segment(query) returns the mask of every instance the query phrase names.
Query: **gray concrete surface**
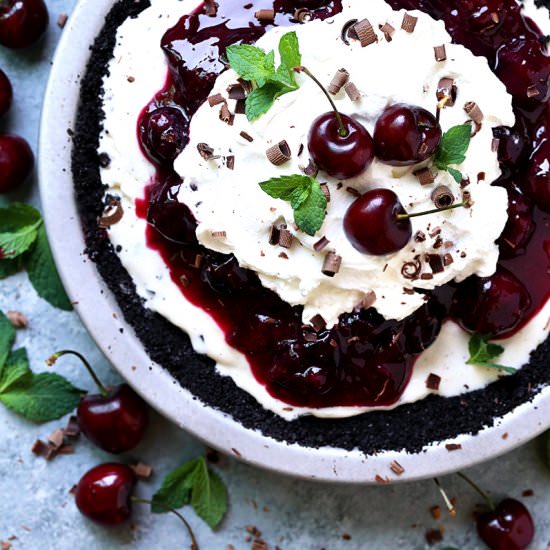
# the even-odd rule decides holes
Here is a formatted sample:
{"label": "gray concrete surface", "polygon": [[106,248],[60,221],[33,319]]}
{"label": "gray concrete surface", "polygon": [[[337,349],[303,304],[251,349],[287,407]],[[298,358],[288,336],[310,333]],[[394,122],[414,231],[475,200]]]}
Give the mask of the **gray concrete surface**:
{"label": "gray concrete surface", "polygon": [[[428,549],[425,532],[441,523],[445,528],[444,541],[432,548],[456,547],[465,550],[483,548],[476,535],[471,513],[480,499],[454,475],[441,479],[451,495],[457,497],[458,515],[453,519],[444,513],[439,523],[432,518],[429,508],[441,503],[432,480],[396,486],[364,487],[324,485],[289,479],[254,468],[225,457],[219,463],[219,471],[229,487],[231,505],[226,519],[216,532],[212,532],[189,510],[184,510],[195,530],[202,550],[224,550],[229,543],[237,550],[250,548],[245,525],[256,525],[271,548],[314,550],[327,549]],[[136,511],[133,523],[118,529],[106,530],[92,524],[80,516],[68,491],[85,471],[96,464],[113,458],[82,439],[77,443],[75,455],[62,456],[49,463],[32,455],[29,448],[37,437],[46,437],[61,421],[39,426],[28,423],[0,406],[0,542],[12,537],[13,549],[69,550],[133,548],[140,549],[188,549],[186,532],[174,517],[150,516],[145,508]],[[0,310],[16,309],[23,312],[31,319],[29,328],[18,333],[18,345],[27,347],[33,369],[44,370],[44,359],[55,350],[68,347],[79,350],[88,356],[106,382],[117,381],[117,375],[100,353],[75,314],[60,312],[38,298],[23,273],[0,282]],[[469,470],[468,474],[497,497],[504,494],[523,499],[532,511],[536,521],[537,537],[532,549],[550,548],[550,470],[544,462],[543,442],[539,439],[508,455]],[[11,114],[0,123],[0,131],[16,132],[26,137],[36,149],[41,100],[55,46],[61,31],[55,23],[58,14],[70,12],[76,0],[49,0],[52,19],[47,39],[39,46],[24,52],[0,51],[0,65],[9,75],[15,88],[16,102]],[[155,416],[145,441],[127,459],[138,458],[153,465],[156,473],[150,481],[140,484],[138,493],[144,497],[152,494],[166,472],[180,463],[203,452],[201,444],[160,417]],[[92,389],[91,381],[75,361],[66,360],[58,369],[78,386]],[[35,180],[17,195],[0,199],[0,203],[15,199],[40,204]],[[526,489],[534,490],[534,496],[521,497]],[[352,540],[343,540],[342,534],[349,534]]]}

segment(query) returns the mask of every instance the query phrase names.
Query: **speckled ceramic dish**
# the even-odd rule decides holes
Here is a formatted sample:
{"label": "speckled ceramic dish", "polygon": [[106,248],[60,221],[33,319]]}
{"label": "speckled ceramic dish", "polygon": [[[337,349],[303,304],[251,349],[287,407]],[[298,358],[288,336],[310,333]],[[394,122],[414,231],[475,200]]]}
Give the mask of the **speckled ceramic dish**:
{"label": "speckled ceramic dish", "polygon": [[[525,392],[524,402],[495,420],[491,427],[475,426],[476,435],[457,431],[451,439],[432,443],[412,453],[402,450],[384,451],[368,454],[349,446],[348,450],[320,445],[290,444],[266,435],[257,427],[246,427],[229,413],[204,404],[159,365],[152,361],[131,325],[126,322],[121,307],[87,255],[80,217],[74,195],[74,184],[71,172],[71,155],[81,82],[90,54],[89,47],[105,24],[105,16],[116,2],[112,0],[97,0],[93,2],[80,1],[67,25],[55,58],[45,98],[40,139],[40,181],[42,201],[49,236],[60,274],[80,316],[99,346],[121,374],[158,411],[211,446],[255,465],[298,477],[327,481],[363,483],[410,480],[438,475],[465,467],[506,452],[534,437],[550,426],[550,388],[542,384]],[[425,441],[437,439],[435,427],[441,420],[435,416],[421,425],[412,416],[409,424],[404,410],[398,429],[423,432]],[[547,343],[538,351],[540,364],[548,347]],[[346,420],[338,424],[346,430]],[[453,424],[453,418],[444,421]]]}

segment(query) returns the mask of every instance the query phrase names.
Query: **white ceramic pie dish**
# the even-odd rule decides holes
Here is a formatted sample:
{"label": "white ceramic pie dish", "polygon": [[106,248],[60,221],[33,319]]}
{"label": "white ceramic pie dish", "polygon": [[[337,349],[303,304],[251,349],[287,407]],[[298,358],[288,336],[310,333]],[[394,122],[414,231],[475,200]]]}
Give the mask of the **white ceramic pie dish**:
{"label": "white ceramic pie dish", "polygon": [[[541,391],[532,402],[522,405],[475,436],[465,435],[427,447],[421,453],[386,452],[366,457],[362,452],[328,448],[316,449],[282,443],[253,430],[247,429],[224,413],[203,405],[177,383],[167,371],[152,362],[130,325],[126,324],[117,303],[91,261],[84,254],[85,245],[73,192],[73,184],[70,167],[72,142],[67,130],[73,128],[78,104],[80,80],[89,56],[89,47],[104,24],[104,16],[116,1],[112,0],[97,0],[93,3],[81,1],[76,7],[65,29],[57,51],[45,97],[40,138],[39,174],[42,200],[47,229],[58,268],[66,288],[82,320],[99,346],[122,375],[159,412],[209,445],[250,463],[294,476],[327,481],[374,483],[377,476],[395,481],[410,480],[442,474],[477,463],[508,451],[534,437],[550,426],[550,387]],[[406,470],[399,476],[392,472],[390,465],[395,459]],[[462,448],[451,453],[445,446],[449,443],[460,443]]]}

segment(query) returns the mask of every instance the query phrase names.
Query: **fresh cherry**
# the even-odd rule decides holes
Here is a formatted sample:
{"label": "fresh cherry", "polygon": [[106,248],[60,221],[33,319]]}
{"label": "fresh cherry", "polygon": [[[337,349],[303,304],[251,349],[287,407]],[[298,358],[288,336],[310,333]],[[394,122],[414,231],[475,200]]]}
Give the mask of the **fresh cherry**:
{"label": "fresh cherry", "polygon": [[375,154],[384,163],[395,166],[413,165],[429,158],[434,154],[441,140],[442,130],[435,116],[428,111],[420,107],[403,104],[395,104],[385,109],[375,124],[374,137]]}
{"label": "fresh cherry", "polygon": [[88,439],[99,447],[115,455],[135,448],[140,443],[148,423],[148,408],[145,402],[132,390],[128,384],[122,384],[107,388],[103,386],[84,357],[77,352],[66,350],[55,354],[48,360],[48,364],[52,364],[63,355],[69,354],[77,356],[87,368],[99,389],[100,393],[83,397],[77,409],[77,419],[81,430]]}
{"label": "fresh cherry", "polygon": [[514,499],[507,498],[498,503],[495,509],[479,515],[476,522],[477,530],[480,537],[489,547],[492,550],[523,550],[533,541],[535,529],[533,520],[529,511],[522,503]]}
{"label": "fresh cherry", "polygon": [[158,162],[171,162],[183,151],[189,140],[188,134],[189,128],[188,121],[181,109],[175,107],[165,106],[156,109],[145,115],[140,121],[140,137],[142,145],[150,158]]}
{"label": "fresh cherry", "polygon": [[312,124],[308,136],[308,148],[312,159],[319,168],[331,176],[338,179],[347,179],[357,176],[369,167],[374,157],[374,147],[372,138],[366,129],[357,121],[348,116],[339,113],[333,100],[318,79],[306,67],[296,67],[295,71],[302,72],[311,78],[321,89],[333,108],[333,112],[328,112],[319,116]]}
{"label": "fresh cherry", "polygon": [[526,177],[522,179],[522,184],[524,192],[534,201],[537,206],[546,212],[550,212],[550,139],[545,139],[533,154],[529,162],[529,169]]}
{"label": "fresh cherry", "polygon": [[80,480],[76,488],[75,500],[80,513],[99,524],[106,526],[114,526],[119,525],[128,519],[131,514],[131,496],[137,480],[134,471],[127,465],[115,463],[104,463],[89,470]]}
{"label": "fresh cherry", "polygon": [[26,141],[22,138],[14,135],[0,135],[0,193],[7,193],[15,190],[25,182],[31,173],[34,165],[34,156],[30,147]]}
{"label": "fresh cherry", "polygon": [[10,81],[5,73],[0,69],[0,117],[7,113],[11,105],[13,96],[13,92],[12,87]]}
{"label": "fresh cherry", "polygon": [[389,254],[399,251],[407,245],[412,236],[412,225],[409,218],[398,219],[398,216],[407,214],[398,197],[393,191],[385,189],[375,189],[367,192],[353,202],[347,211],[344,218],[344,230],[348,239],[355,248],[364,254],[381,255]]}
{"label": "fresh cherry", "polygon": [[9,48],[25,48],[36,42],[44,33],[48,25],[49,19],[48,11],[44,0],[3,0],[0,3],[0,44]]}
{"label": "fresh cherry", "polygon": [[455,295],[452,312],[462,327],[469,331],[484,334],[489,334],[493,337],[503,337],[514,332],[524,319],[531,304],[531,300],[529,294],[521,282],[511,273],[500,266],[497,271],[490,277],[480,278],[474,275],[461,283]]}

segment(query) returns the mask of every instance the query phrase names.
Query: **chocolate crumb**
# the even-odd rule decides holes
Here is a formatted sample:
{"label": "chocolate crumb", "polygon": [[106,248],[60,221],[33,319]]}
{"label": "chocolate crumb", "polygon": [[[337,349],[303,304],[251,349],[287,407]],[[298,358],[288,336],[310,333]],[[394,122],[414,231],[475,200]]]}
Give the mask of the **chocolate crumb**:
{"label": "chocolate crumb", "polygon": [[262,540],[258,539],[254,540],[252,545],[251,550],[268,550],[268,546],[266,542]]}
{"label": "chocolate crumb", "polygon": [[241,100],[246,99],[247,95],[244,86],[240,83],[232,84],[228,86],[227,90],[229,99],[236,100]]}
{"label": "chocolate crumb", "polygon": [[123,218],[124,211],[121,205],[120,199],[116,198],[111,198],[105,208],[101,216],[97,218],[97,223],[100,228],[104,229],[108,228],[117,223]]}
{"label": "chocolate crumb", "polygon": [[13,310],[9,310],[6,315],[8,319],[14,328],[19,329],[23,329],[28,327],[28,320],[26,316],[22,313],[18,311]]}
{"label": "chocolate crumb", "polygon": [[315,331],[319,332],[325,329],[327,325],[326,326],[326,322],[324,319],[320,314],[316,314],[310,321],[310,323],[313,327]]}
{"label": "chocolate crumb", "polygon": [[235,114],[245,114],[246,112],[246,100],[237,100],[235,106]]}
{"label": "chocolate crumb", "polygon": [[405,471],[405,468],[395,460],[391,462],[390,468],[394,474],[398,475],[402,475]]}
{"label": "chocolate crumb", "polygon": [[419,243],[427,241],[426,240],[426,235],[423,231],[419,230],[418,230],[415,235],[414,238],[415,242]]}
{"label": "chocolate crumb", "polygon": [[345,84],[349,81],[349,77],[350,77],[349,73],[345,68],[341,68],[336,72],[331,81],[328,87],[329,94],[335,95],[339,93]]}
{"label": "chocolate crumb", "polygon": [[205,143],[201,143],[197,144],[197,149],[202,158],[207,161],[212,160],[218,159],[220,157],[214,155],[214,149],[207,144]]}
{"label": "chocolate crumb", "polygon": [[375,479],[376,483],[383,484],[390,484],[391,482],[391,480],[387,477],[383,477],[378,474],[375,477]]}
{"label": "chocolate crumb", "polygon": [[448,451],[450,452],[462,449],[462,445],[460,444],[446,444],[445,446],[447,450]]}
{"label": "chocolate crumb", "polygon": [[248,132],[242,131],[240,132],[240,136],[244,139],[249,142],[253,142],[254,140],[254,138],[247,133]]}
{"label": "chocolate crumb", "polygon": [[434,183],[435,177],[430,168],[426,167],[421,169],[414,172],[414,176],[417,178],[421,185],[428,185]]}
{"label": "chocolate crumb", "polygon": [[111,163],[111,159],[109,155],[107,153],[103,152],[98,155],[98,159],[100,167],[104,168],[108,168],[109,167]]}
{"label": "chocolate crumb", "polygon": [[326,248],[330,242],[324,235],[322,238],[313,245],[314,251],[319,252]]}
{"label": "chocolate crumb", "polygon": [[439,520],[441,517],[441,510],[440,506],[436,506],[433,506],[430,510],[432,516],[434,520]]}
{"label": "chocolate crumb", "polygon": [[54,448],[50,445],[39,439],[35,441],[35,442],[31,448],[31,451],[36,455],[44,458],[49,461],[55,456],[56,452]]}
{"label": "chocolate crumb", "polygon": [[226,157],[226,167],[230,170],[234,170],[235,162],[235,157],[234,155],[230,155]]}
{"label": "chocolate crumb", "polygon": [[409,33],[413,33],[416,27],[417,22],[418,18],[411,15],[407,13],[405,13],[402,24],[402,29],[405,31]]}
{"label": "chocolate crumb", "polygon": [[330,203],[331,197],[330,190],[328,184],[326,183],[321,183],[320,186],[323,193],[324,194],[328,204],[329,201]]}
{"label": "chocolate crumb", "polygon": [[395,31],[395,28],[387,22],[383,25],[379,25],[379,30],[383,33],[385,38],[387,42],[391,42],[393,38],[392,38]]}
{"label": "chocolate crumb", "polygon": [[366,18],[358,22],[353,25],[353,30],[361,44],[362,47],[365,47],[374,43],[378,42],[378,38],[369,20]]}
{"label": "chocolate crumb", "polygon": [[63,14],[59,14],[57,18],[57,24],[59,28],[63,29],[65,26],[68,20],[68,15],[65,13],[61,13]]}
{"label": "chocolate crumb", "polygon": [[339,272],[341,265],[342,261],[342,257],[332,251],[327,253],[325,257],[324,262],[322,268],[322,273],[329,277],[333,277]]}
{"label": "chocolate crumb", "polygon": [[80,427],[76,416],[72,415],[69,419],[65,428],[64,427],[64,432],[67,437],[72,438],[78,437],[80,434]]}
{"label": "chocolate crumb", "polygon": [[223,122],[231,126],[234,124],[234,114],[231,113],[227,104],[228,103],[223,103],[220,109],[219,115],[219,119]]}
{"label": "chocolate crumb", "polygon": [[294,238],[293,234],[287,229],[286,228],[280,230],[278,244],[282,247],[287,249],[291,248]]}
{"label": "chocolate crumb", "polygon": [[452,254],[448,253],[447,252],[444,256],[443,261],[445,267],[447,267],[455,262],[454,261]]}
{"label": "chocolate crumb", "polygon": [[534,496],[534,491],[531,489],[527,489],[522,492],[522,496],[525,497],[530,497]]}
{"label": "chocolate crumb", "polygon": [[262,23],[270,23],[274,21],[275,15],[275,10],[271,8],[269,9],[263,9],[256,11],[255,16],[258,21]]}
{"label": "chocolate crumb", "polygon": [[342,539],[346,541],[352,540],[352,536],[350,534],[346,533],[342,534]]}
{"label": "chocolate crumb", "polygon": [[128,76],[127,79],[128,82],[131,83],[135,82],[135,77],[131,76]]}
{"label": "chocolate crumb", "polygon": [[443,534],[440,528],[436,528],[438,529],[431,529],[426,532],[425,536],[426,540],[429,545],[434,545],[442,541],[443,539]]}
{"label": "chocolate crumb", "polygon": [[344,85],[344,90],[351,101],[354,102],[360,101],[362,97],[361,93],[357,87],[353,82],[349,82]]}
{"label": "chocolate crumb", "polygon": [[266,155],[269,161],[275,166],[279,166],[288,162],[291,158],[291,151],[289,146],[286,140],[282,140],[277,144],[272,146],[266,151]]}
{"label": "chocolate crumb", "polygon": [[430,373],[427,378],[425,382],[427,388],[431,390],[438,391],[440,387],[441,379],[441,377],[433,373]]}
{"label": "chocolate crumb", "polygon": [[434,47],[435,58],[437,62],[442,62],[447,60],[446,48],[445,45],[442,45]]}
{"label": "chocolate crumb", "polygon": [[282,252],[279,254],[279,258],[285,259],[289,259],[288,255],[286,253]]}
{"label": "chocolate crumb", "polygon": [[208,98],[208,103],[210,107],[213,107],[218,105],[223,104],[226,102],[225,98],[219,93],[216,94],[209,97]]}
{"label": "chocolate crumb", "polygon": [[136,475],[140,479],[145,480],[149,479],[152,475],[154,469],[149,465],[141,462],[138,463],[130,466]]}

